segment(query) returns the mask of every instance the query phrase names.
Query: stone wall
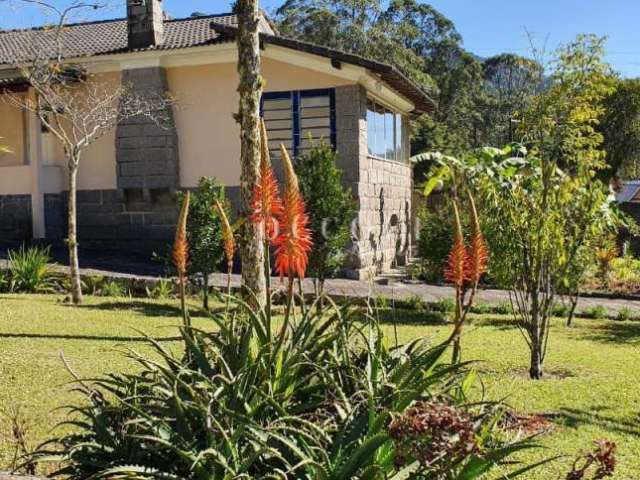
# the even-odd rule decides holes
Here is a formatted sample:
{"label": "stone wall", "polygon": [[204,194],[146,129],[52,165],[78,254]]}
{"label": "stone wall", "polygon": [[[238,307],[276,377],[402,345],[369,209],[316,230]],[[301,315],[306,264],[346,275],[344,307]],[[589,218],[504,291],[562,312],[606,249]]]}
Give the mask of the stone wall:
{"label": "stone wall", "polygon": [[31,239],[32,235],[32,207],[30,195],[0,195],[0,239],[3,241],[27,241]]}
{"label": "stone wall", "polygon": [[[156,119],[142,116],[126,119],[118,125],[116,133],[117,185],[120,191],[131,189],[139,189],[148,201],[151,190],[164,189],[174,191],[180,187],[178,139],[172,108],[169,104],[158,110]],[[153,67],[130,70],[123,70],[122,75],[122,84],[132,89],[134,94],[149,98],[153,102],[164,97],[168,89],[166,70],[160,67]]]}
{"label": "stone wall", "polygon": [[[349,251],[349,259],[345,273],[350,278],[362,279],[372,277],[397,265],[405,264],[410,255],[412,176],[411,165],[368,157],[367,138],[367,96],[364,87],[355,85],[336,88],[336,112],[337,146],[339,165],[343,170],[347,184],[351,187],[357,202],[358,214],[353,230],[353,241]],[[406,152],[410,151],[409,120],[405,119],[403,129],[405,133],[403,140]]]}
{"label": "stone wall", "polygon": [[[161,249],[173,241],[178,212],[175,197],[153,198],[148,201],[141,201],[123,196],[116,190],[78,191],[78,235],[81,243],[101,243],[106,242],[138,251],[152,252]],[[66,237],[66,209],[68,196],[66,192],[60,195],[46,195],[45,200],[47,237],[50,241],[60,241]]]}

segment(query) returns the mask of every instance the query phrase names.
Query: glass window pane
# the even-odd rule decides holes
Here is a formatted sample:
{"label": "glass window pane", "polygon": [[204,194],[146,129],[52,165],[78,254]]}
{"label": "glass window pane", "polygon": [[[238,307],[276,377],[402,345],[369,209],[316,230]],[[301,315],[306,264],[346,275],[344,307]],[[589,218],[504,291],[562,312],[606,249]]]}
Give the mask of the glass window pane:
{"label": "glass window pane", "polygon": [[368,104],[367,115],[367,124],[368,146],[368,154],[372,156],[376,154],[376,138],[375,117],[374,106],[369,100]]}
{"label": "glass window pane", "polygon": [[375,155],[381,158],[385,158],[386,145],[385,134],[385,124],[384,109],[377,105],[376,106],[376,122],[376,151]]}
{"label": "glass window pane", "polygon": [[394,130],[395,126],[394,121],[394,116],[392,112],[388,110],[385,110],[385,158],[389,160],[395,160],[395,149]]}
{"label": "glass window pane", "polygon": [[403,140],[402,121],[402,117],[400,114],[396,114],[396,127],[395,131],[396,145],[396,158],[398,161],[405,162],[406,158],[405,157],[405,153],[403,150]]}

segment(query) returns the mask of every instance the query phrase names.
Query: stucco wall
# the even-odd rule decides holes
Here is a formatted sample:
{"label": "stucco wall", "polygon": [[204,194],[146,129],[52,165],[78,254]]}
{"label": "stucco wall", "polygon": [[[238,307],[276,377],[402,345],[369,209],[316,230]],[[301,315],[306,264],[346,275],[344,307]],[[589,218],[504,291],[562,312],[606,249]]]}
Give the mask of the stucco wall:
{"label": "stucco wall", "polygon": [[[238,99],[237,92],[238,78],[235,62],[202,66],[172,68],[168,70],[169,88],[177,100],[176,119],[179,141],[181,186],[188,188],[195,187],[202,176],[214,176],[226,185],[235,186],[239,184],[240,170],[239,158],[240,154],[239,127],[233,117],[238,108]],[[278,91],[328,88],[349,83],[342,79],[269,59],[263,59],[263,75],[266,81],[265,91]]]}
{"label": "stucco wall", "polygon": [[[0,143],[5,146],[9,147],[11,153],[0,153],[0,168],[10,166],[18,166],[27,164],[26,153],[26,125],[25,114],[22,110],[11,104],[7,98],[0,100]],[[5,175],[6,172],[0,170],[0,174]]]}

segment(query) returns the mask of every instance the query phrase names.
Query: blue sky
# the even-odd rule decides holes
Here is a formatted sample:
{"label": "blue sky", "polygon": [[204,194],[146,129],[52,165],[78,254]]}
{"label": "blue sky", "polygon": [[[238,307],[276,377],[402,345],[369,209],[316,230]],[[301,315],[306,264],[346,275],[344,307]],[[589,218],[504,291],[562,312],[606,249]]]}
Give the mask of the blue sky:
{"label": "blue sky", "polygon": [[[640,29],[637,24],[640,19],[640,0],[433,0],[429,2],[455,22],[464,39],[465,47],[478,55],[485,57],[507,51],[526,55],[529,50],[529,44],[525,31],[533,32],[538,46],[546,42],[548,50],[552,50],[559,44],[568,42],[579,33],[594,33],[608,36],[608,61],[625,76],[640,76]],[[35,9],[15,8],[15,0],[0,0],[0,25],[4,28],[15,28],[43,22],[42,13]],[[175,17],[187,16],[195,10],[214,13],[227,10],[230,0],[165,0],[167,10]],[[267,10],[276,8],[283,0],[263,0],[262,4]],[[124,8],[114,8],[107,16],[122,16]],[[115,4],[124,5],[125,0],[115,0]],[[63,4],[63,0],[53,0]],[[14,1],[13,9],[9,4]]]}

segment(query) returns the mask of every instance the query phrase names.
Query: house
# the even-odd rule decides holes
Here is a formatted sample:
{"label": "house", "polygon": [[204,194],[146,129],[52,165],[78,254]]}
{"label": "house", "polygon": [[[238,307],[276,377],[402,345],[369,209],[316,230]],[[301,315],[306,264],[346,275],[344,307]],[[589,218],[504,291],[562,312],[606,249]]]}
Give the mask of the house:
{"label": "house", "polygon": [[[227,186],[228,197],[238,203],[240,167],[239,127],[233,117],[238,108],[235,35],[237,18],[231,14],[169,19],[163,13],[161,0],[127,0],[127,18],[69,25],[64,29],[65,52],[70,62],[82,64],[101,82],[126,82],[135,92],[168,91],[178,102],[165,113],[171,120],[170,128],[162,128],[148,119],[127,120],[91,147],[81,164],[78,182],[78,226],[80,242],[116,242],[137,247],[171,241],[177,211],[171,194],[177,190],[194,188],[202,176],[214,176]],[[260,22],[263,76],[266,82],[262,108],[275,156],[280,142],[298,156],[310,148],[309,138],[330,140],[339,154],[339,163],[359,205],[348,274],[357,279],[388,268],[407,258],[410,235],[412,176],[408,159],[410,118],[433,109],[433,103],[427,95],[392,66],[280,36],[263,15]],[[13,153],[0,155],[0,241],[31,239],[62,240],[65,234],[65,161],[60,147],[32,114],[17,109],[8,102],[0,102],[0,136]],[[28,51],[35,35],[50,35],[50,30],[42,29],[0,32],[0,84],[6,97],[7,92],[34,95],[13,68],[18,54]]]}

